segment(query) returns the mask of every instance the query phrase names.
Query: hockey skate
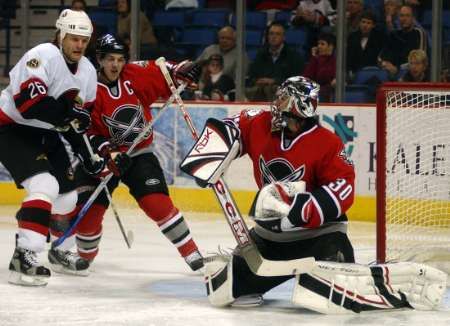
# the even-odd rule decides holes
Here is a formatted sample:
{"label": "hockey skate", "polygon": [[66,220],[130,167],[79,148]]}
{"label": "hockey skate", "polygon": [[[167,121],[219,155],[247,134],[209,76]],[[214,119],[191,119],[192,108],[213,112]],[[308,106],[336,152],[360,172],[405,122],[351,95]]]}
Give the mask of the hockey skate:
{"label": "hockey skate", "polygon": [[196,271],[204,267],[203,258],[201,254],[198,250],[196,250],[184,258],[186,262],[193,271]]}
{"label": "hockey skate", "polygon": [[27,249],[16,247],[13,256],[9,265],[10,275],[8,282],[14,284],[26,286],[43,286],[47,285],[49,278],[51,274],[50,270],[40,264],[37,260],[37,256],[35,252]]}
{"label": "hockey skate", "polygon": [[66,251],[55,248],[51,248],[48,252],[48,259],[51,265],[50,266],[54,272],[72,275],[83,276],[89,276],[89,270],[90,262],[85,259],[80,257],[77,253],[66,250]]}

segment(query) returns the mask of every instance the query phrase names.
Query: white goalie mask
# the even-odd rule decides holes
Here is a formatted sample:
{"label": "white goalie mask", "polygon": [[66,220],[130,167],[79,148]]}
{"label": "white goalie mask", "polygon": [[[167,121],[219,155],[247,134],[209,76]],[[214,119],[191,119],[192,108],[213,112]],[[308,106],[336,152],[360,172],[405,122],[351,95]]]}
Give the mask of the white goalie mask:
{"label": "white goalie mask", "polygon": [[60,31],[60,41],[61,43],[67,33],[81,36],[85,36],[90,38],[93,31],[93,27],[90,19],[87,14],[83,11],[76,11],[69,9],[64,9],[61,13],[55,24],[56,28]]}
{"label": "white goalie mask", "polygon": [[286,117],[292,117],[301,118],[301,119],[314,117],[316,114],[316,110],[318,103],[318,98],[320,87],[317,83],[305,77],[299,76],[295,76],[287,79],[281,84],[276,93],[276,99],[271,103],[272,123],[272,131],[280,130],[280,129],[286,126]]}

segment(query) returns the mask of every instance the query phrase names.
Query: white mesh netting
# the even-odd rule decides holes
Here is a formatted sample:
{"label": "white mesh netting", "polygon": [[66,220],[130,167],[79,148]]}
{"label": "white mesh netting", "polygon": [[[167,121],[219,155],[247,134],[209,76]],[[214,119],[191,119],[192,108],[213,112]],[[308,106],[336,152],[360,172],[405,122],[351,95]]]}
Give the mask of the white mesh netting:
{"label": "white mesh netting", "polygon": [[448,264],[450,260],[450,90],[446,91],[391,90],[386,92],[386,171],[384,171],[386,179],[386,260],[398,259],[403,260],[436,261],[440,264]]}

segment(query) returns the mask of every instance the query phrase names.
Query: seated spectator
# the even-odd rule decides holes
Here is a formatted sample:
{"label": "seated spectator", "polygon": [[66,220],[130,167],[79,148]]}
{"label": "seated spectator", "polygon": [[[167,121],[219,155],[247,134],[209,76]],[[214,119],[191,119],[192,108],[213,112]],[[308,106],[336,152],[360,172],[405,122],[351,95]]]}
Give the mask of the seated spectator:
{"label": "seated spectator", "polygon": [[198,1],[196,0],[167,0],[166,3],[165,9],[167,10],[174,9],[179,9],[194,8],[198,8]]}
{"label": "seated spectator", "polygon": [[391,76],[396,76],[401,66],[408,62],[408,56],[411,50],[420,49],[426,52],[427,50],[427,36],[425,31],[421,27],[416,26],[412,6],[404,5],[400,7],[399,16],[400,29],[395,30],[389,33],[385,46],[379,56],[379,63],[382,68],[387,70]]}
{"label": "seated spectator", "polygon": [[346,14],[347,16],[347,33],[350,33],[358,30],[359,26],[360,19],[364,9],[364,4],[363,0],[347,0]]}
{"label": "seated spectator", "polygon": [[[214,44],[207,47],[204,50],[196,60],[196,62],[205,61],[209,59],[212,54],[219,54],[223,57],[224,63],[223,72],[235,79],[237,60],[236,35],[234,28],[231,26],[225,26],[219,30],[218,35],[218,44]],[[244,59],[244,76],[247,70],[248,60],[247,54],[245,54]]]}
{"label": "seated spectator", "polygon": [[311,26],[317,28],[327,25],[334,25],[334,19],[336,12],[328,0],[302,0],[299,4],[295,11],[291,22],[293,26]]}
{"label": "seated spectator", "polygon": [[334,52],[336,41],[334,34],[325,33],[321,33],[318,38],[317,47],[313,47],[311,51],[312,55],[304,70],[302,75],[316,81],[320,86],[320,100],[323,102],[329,102],[332,100],[333,90],[336,82],[335,78],[336,74],[336,58]]}
{"label": "seated spectator", "polygon": [[268,22],[272,22],[274,20],[276,12],[284,10],[294,10],[297,5],[298,0],[283,0],[285,1],[277,0],[247,0],[246,4],[249,11],[250,10],[263,11],[267,13]]}
{"label": "seated spectator", "polygon": [[351,76],[357,71],[366,66],[377,66],[378,62],[378,56],[384,45],[384,41],[385,37],[383,33],[375,28],[376,24],[375,16],[369,11],[367,11],[362,14],[359,26],[359,30],[350,34],[347,43],[347,69],[350,73]]}
{"label": "seated spectator", "polygon": [[213,54],[208,60],[206,64],[206,68],[202,77],[200,84],[201,95],[197,99],[211,100],[228,101],[234,101],[234,93],[229,93],[235,89],[235,84],[233,79],[229,76],[223,73],[223,69],[224,63],[223,57],[219,54]]}
{"label": "seated spectator", "polygon": [[273,101],[277,87],[286,79],[292,76],[298,75],[303,66],[303,60],[299,53],[285,45],[285,29],[282,23],[274,22],[268,27],[267,34],[267,43],[257,52],[255,60],[251,64],[249,68],[249,86],[246,90],[246,95],[249,100],[254,101]]}
{"label": "seated spectator", "polygon": [[[118,15],[117,18],[117,35],[128,45],[130,45],[131,18],[130,11],[131,9],[130,4],[130,0],[117,0],[117,6],[116,6]],[[154,34],[152,24],[151,26],[150,22],[143,12],[139,12],[140,34],[140,39],[141,45],[148,46],[156,46],[158,42]]]}
{"label": "seated spectator", "polygon": [[401,0],[385,0],[384,3],[384,21],[385,31],[388,33],[394,30],[399,28],[399,19],[398,14],[401,4]]}
{"label": "seated spectator", "polygon": [[405,75],[400,78],[399,81],[406,82],[430,82],[430,72],[428,68],[428,60],[426,52],[422,50],[416,49],[418,50],[413,50],[409,53],[408,58],[408,66]]}

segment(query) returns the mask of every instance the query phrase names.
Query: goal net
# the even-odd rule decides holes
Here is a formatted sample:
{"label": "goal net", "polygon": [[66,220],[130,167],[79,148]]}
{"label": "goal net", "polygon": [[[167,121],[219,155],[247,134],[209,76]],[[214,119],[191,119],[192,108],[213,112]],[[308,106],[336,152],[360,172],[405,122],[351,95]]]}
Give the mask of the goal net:
{"label": "goal net", "polygon": [[377,96],[377,261],[382,262],[394,260],[407,260],[424,262],[449,271],[450,267],[450,84],[428,83],[386,83],[379,90]]}

